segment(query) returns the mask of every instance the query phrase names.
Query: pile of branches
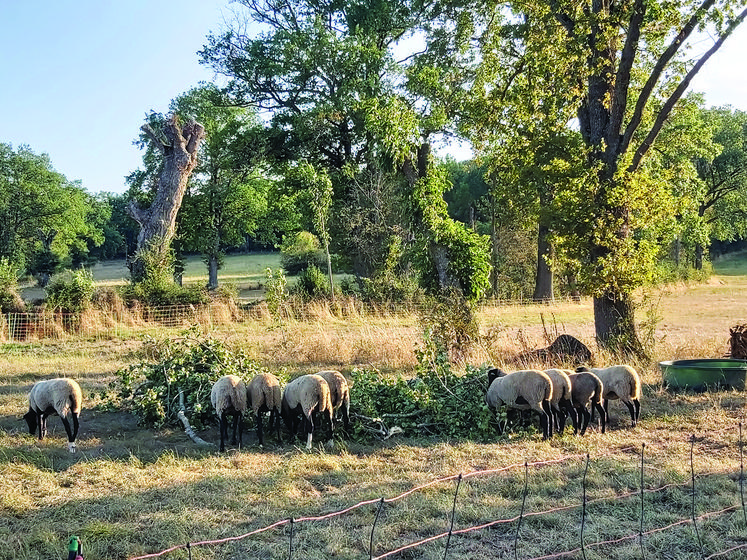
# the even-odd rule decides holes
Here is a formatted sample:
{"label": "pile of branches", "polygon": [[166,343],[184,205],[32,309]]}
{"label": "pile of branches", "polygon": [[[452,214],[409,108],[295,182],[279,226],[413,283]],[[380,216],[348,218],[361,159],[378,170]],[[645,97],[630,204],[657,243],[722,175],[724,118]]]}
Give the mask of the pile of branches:
{"label": "pile of branches", "polygon": [[730,329],[730,357],[736,359],[747,359],[747,324],[741,324]]}

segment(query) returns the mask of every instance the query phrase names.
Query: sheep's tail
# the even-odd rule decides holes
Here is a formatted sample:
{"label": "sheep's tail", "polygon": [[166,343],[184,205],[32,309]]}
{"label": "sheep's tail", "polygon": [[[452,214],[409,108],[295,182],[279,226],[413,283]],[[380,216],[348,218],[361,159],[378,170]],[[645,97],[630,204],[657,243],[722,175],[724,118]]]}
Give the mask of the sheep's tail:
{"label": "sheep's tail", "polygon": [[594,404],[601,404],[603,397],[603,385],[600,379],[598,377],[594,380],[595,384],[595,388],[594,392],[591,397],[591,402]]}
{"label": "sheep's tail", "polygon": [[631,391],[630,395],[632,400],[639,400],[641,393],[641,382],[640,377],[636,371],[636,370],[631,367],[630,369],[632,374],[631,377]]}
{"label": "sheep's tail", "polygon": [[247,395],[245,386],[237,385],[231,387],[230,396],[230,400],[233,405],[233,408],[238,411],[247,411]]}
{"label": "sheep's tail", "polygon": [[281,404],[281,391],[279,385],[263,385],[262,390],[263,398],[265,406],[267,407],[269,411],[276,410],[280,410]]}

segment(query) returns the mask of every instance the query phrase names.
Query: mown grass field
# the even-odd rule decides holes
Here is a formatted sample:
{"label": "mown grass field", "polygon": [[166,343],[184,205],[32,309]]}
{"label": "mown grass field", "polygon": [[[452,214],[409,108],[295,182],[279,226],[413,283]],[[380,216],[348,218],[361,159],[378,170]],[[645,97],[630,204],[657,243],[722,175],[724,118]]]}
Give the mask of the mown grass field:
{"label": "mown grass field", "polygon": [[[371,443],[339,442],[331,449],[317,445],[312,453],[270,439],[265,449],[258,448],[249,422],[246,448],[222,454],[196,446],[180,429],[145,430],[126,412],[97,407],[119,368],[144,358],[143,339],[136,334],[123,339],[74,339],[2,345],[0,356],[0,559],[65,558],[68,536],[80,535],[86,560],[130,558],[193,542],[239,535],[279,521],[337,511],[362,501],[394,496],[437,478],[488,469],[506,470],[465,479],[459,487],[454,529],[505,519],[514,520],[452,538],[447,558],[542,557],[580,547],[581,500],[585,489],[588,501],[584,538],[586,544],[637,535],[640,528],[641,451],[644,445],[644,532],[689,518],[693,502],[697,516],[732,507],[726,512],[644,535],[643,545],[635,538],[588,548],[586,559],[701,558],[747,543],[747,528],[739,494],[740,426],[746,415],[744,392],[671,393],[664,389],[656,362],[662,359],[721,356],[728,350],[729,328],[747,321],[747,256],[716,262],[716,276],[706,284],[669,286],[644,298],[638,319],[653,318],[650,328],[643,328],[653,361],[636,364],[644,380],[641,423],[630,429],[625,408],[614,401],[610,406],[613,419],[607,434],[593,430],[582,438],[569,434],[543,442],[536,434],[518,435],[488,443],[397,437]],[[241,347],[268,368],[289,373],[333,367],[347,373],[356,365],[375,366],[385,374],[412,375],[422,334],[417,315],[361,315],[338,319],[321,305],[302,320],[289,320],[280,327],[268,317],[213,329],[213,334]],[[593,330],[591,301],[491,307],[480,310],[481,338],[467,358],[468,364],[503,363],[522,350],[546,345],[546,338],[566,331],[591,345]],[[456,485],[450,479],[383,506],[374,534],[374,555],[448,530]],[[56,416],[49,419],[50,436],[40,443],[27,433],[20,416],[27,410],[27,395],[34,380],[57,375],[71,376],[81,382],[86,398],[77,455],[67,454],[63,428]],[[375,502],[330,520],[294,523],[293,558],[368,558],[371,532],[378,506]],[[287,524],[239,541],[176,550],[163,558],[288,558],[290,531]],[[444,558],[444,538],[402,553],[394,558]],[[525,512],[555,511],[524,518],[516,535],[524,491],[524,463],[528,474]],[[747,549],[738,548],[718,558],[747,558]],[[218,441],[216,428],[199,433],[207,441]],[[692,500],[690,451],[697,483]],[[582,558],[579,551],[557,557]],[[112,267],[108,281],[117,281]]]}

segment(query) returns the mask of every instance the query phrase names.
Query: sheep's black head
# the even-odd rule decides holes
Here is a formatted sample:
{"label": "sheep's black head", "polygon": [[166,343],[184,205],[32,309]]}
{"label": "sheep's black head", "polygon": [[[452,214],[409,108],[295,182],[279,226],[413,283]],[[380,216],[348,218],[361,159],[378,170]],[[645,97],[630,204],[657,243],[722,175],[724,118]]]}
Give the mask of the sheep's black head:
{"label": "sheep's black head", "polygon": [[504,371],[499,368],[492,368],[487,371],[488,381],[488,388],[496,378],[503,377],[507,375]]}
{"label": "sheep's black head", "polygon": [[579,372],[591,372],[591,370],[586,366],[579,366],[574,370],[578,373]]}
{"label": "sheep's black head", "polygon": [[29,411],[23,417],[26,421],[28,425],[30,435],[31,434],[35,434],[37,427],[37,415],[33,410],[29,409]]}

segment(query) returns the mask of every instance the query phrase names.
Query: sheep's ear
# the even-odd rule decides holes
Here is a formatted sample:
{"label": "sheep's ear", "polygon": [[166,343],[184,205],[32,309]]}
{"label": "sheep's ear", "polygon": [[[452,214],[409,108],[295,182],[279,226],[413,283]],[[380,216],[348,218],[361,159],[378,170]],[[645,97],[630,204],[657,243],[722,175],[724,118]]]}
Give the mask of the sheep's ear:
{"label": "sheep's ear", "polygon": [[577,366],[575,370],[577,372],[590,372],[589,368],[585,366]]}

